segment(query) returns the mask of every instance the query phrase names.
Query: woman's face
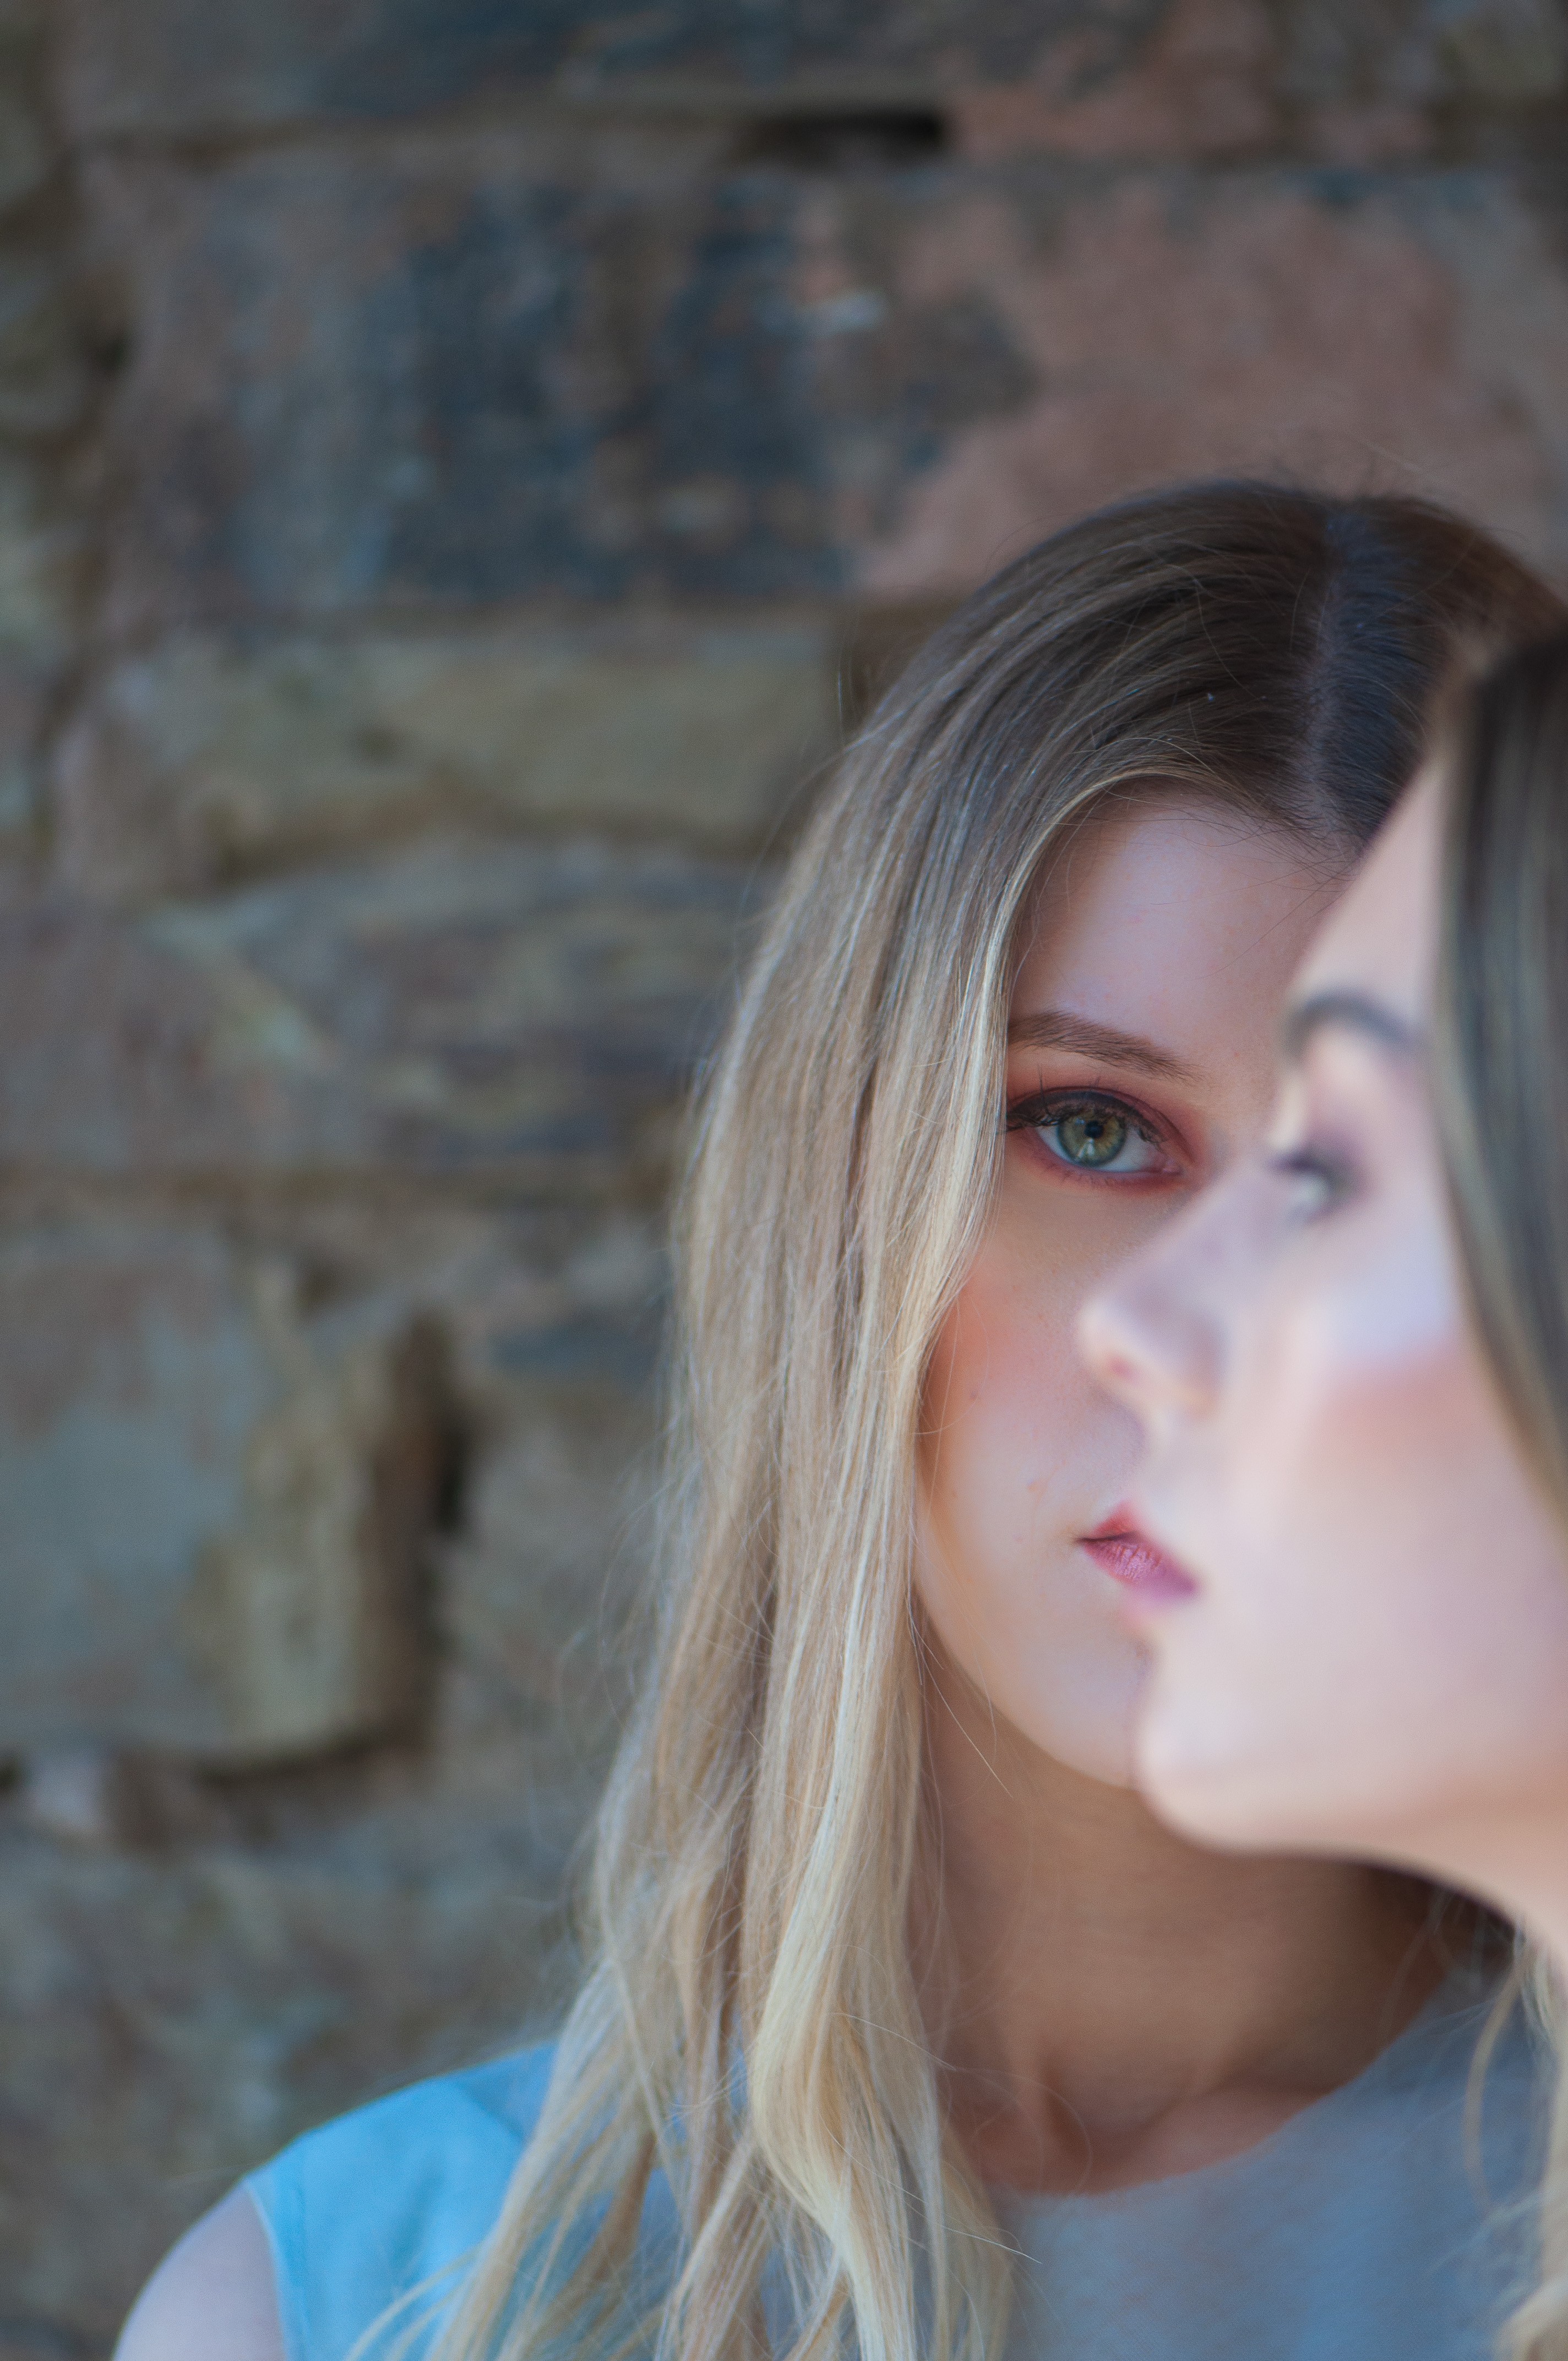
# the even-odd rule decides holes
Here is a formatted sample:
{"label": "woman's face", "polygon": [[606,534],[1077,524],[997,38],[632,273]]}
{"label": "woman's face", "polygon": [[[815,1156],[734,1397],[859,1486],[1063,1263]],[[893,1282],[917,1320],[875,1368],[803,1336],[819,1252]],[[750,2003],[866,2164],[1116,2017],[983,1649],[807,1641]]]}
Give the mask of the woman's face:
{"label": "woman's face", "polygon": [[1146,1554],[1093,1535],[1116,1530],[1138,1450],[1136,1421],[1088,1375],[1074,1348],[1074,1321],[1088,1294],[1255,1138],[1267,1112],[1277,1017],[1291,968],[1339,884],[1283,833],[1251,828],[1219,812],[1152,798],[1123,805],[1076,836],[1040,886],[1011,1005],[1004,1170],[993,1225],[937,1342],[926,1389],[919,1590],[937,1650],[1027,1740],[1071,1768],[1106,1782],[1130,1784],[1134,1710],[1148,1656],[1117,1613],[1127,1578],[1147,1573]]}
{"label": "woman's face", "polygon": [[1522,1467],[1465,1319],[1432,1122],[1423,1050],[1435,954],[1442,796],[1429,776],[1420,782],[1327,924],[1290,994],[1284,1077],[1266,1141],[1092,1306],[1083,1324],[1092,1367],[1144,1422],[1149,1446],[1135,1488],[1138,1523],[1197,1580],[1189,1596],[1140,1602],[1137,1620],[1158,1656],[1137,1743],[1140,1783],[1188,1833],[1242,1845],[1375,1851],[1512,1900],[1511,1858],[1568,1807],[1568,1569],[1560,1535]]}

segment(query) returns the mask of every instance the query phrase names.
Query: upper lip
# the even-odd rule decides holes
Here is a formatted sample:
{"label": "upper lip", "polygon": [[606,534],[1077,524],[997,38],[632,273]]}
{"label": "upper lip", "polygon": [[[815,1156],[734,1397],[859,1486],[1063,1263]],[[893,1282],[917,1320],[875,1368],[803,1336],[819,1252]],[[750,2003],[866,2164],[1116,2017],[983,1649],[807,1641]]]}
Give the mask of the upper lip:
{"label": "upper lip", "polygon": [[1098,1526],[1078,1537],[1082,1541],[1124,1539],[1140,1543],[1154,1551],[1158,1548],[1139,1527],[1127,1504],[1122,1503],[1110,1512]]}

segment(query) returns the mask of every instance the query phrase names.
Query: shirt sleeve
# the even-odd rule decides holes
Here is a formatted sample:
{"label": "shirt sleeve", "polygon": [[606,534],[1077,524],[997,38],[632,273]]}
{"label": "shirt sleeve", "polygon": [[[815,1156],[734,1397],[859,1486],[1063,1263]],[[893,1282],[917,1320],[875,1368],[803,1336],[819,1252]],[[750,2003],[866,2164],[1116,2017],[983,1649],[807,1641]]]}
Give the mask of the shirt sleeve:
{"label": "shirt sleeve", "polygon": [[399,2348],[413,2358],[427,2352],[467,2264],[492,2226],[543,2101],[553,2053],[541,2048],[477,2072],[426,2082],[339,2118],[293,2143],[243,2183],[261,2213],[271,2249],[287,2361],[342,2361],[364,2339],[362,2361]]}

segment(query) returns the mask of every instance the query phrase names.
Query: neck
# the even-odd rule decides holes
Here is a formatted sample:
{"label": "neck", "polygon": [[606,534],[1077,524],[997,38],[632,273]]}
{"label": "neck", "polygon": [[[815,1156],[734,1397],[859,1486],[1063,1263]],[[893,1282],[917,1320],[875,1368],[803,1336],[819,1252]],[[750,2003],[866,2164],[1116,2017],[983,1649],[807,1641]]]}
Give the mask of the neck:
{"label": "neck", "polygon": [[1460,1815],[1432,1834],[1417,1834],[1402,1843],[1396,1833],[1388,1843],[1433,1876],[1485,1897],[1523,1931],[1552,1968],[1559,1989],[1568,1996],[1568,1856],[1563,1835],[1568,1821],[1568,1794],[1549,1793],[1534,1798],[1509,1797],[1502,1809],[1474,1815]]}
{"label": "neck", "polygon": [[942,1948],[931,2005],[955,2125],[983,2177],[1029,2188],[1116,2186],[1205,2163],[1250,2145],[1293,2112],[1362,2070],[1429,1997],[1442,1970],[1425,1932],[1425,1893],[1372,1869],[1341,1862],[1214,1853],[1191,1846],[1158,1824],[1134,1792],[1070,1771],[1000,1721],[946,1669],[928,1717],[929,1758],[942,1833]]}

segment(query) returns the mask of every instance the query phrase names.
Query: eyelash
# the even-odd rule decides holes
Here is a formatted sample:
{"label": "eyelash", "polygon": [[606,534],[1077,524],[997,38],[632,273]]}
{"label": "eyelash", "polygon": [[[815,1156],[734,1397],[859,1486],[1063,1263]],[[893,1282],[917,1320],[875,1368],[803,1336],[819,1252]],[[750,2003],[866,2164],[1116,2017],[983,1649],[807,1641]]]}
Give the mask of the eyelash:
{"label": "eyelash", "polygon": [[[1122,1096],[1108,1092],[1063,1087],[1027,1093],[1008,1104],[1005,1124],[1007,1133],[1047,1129],[1077,1110],[1112,1113],[1124,1119],[1137,1137],[1165,1156],[1171,1154],[1168,1137],[1165,1131]],[[1124,1187],[1132,1180],[1168,1178],[1168,1174],[1121,1174],[1097,1170],[1091,1166],[1075,1166],[1070,1159],[1047,1149],[1053,1166],[1064,1172],[1091,1180],[1102,1180]]]}
{"label": "eyelash", "polygon": [[1297,1203],[1292,1209],[1303,1225],[1327,1217],[1354,1196],[1359,1176],[1347,1159],[1309,1141],[1295,1149],[1279,1153],[1269,1159],[1271,1170],[1301,1183],[1316,1183],[1322,1193],[1315,1203]]}

